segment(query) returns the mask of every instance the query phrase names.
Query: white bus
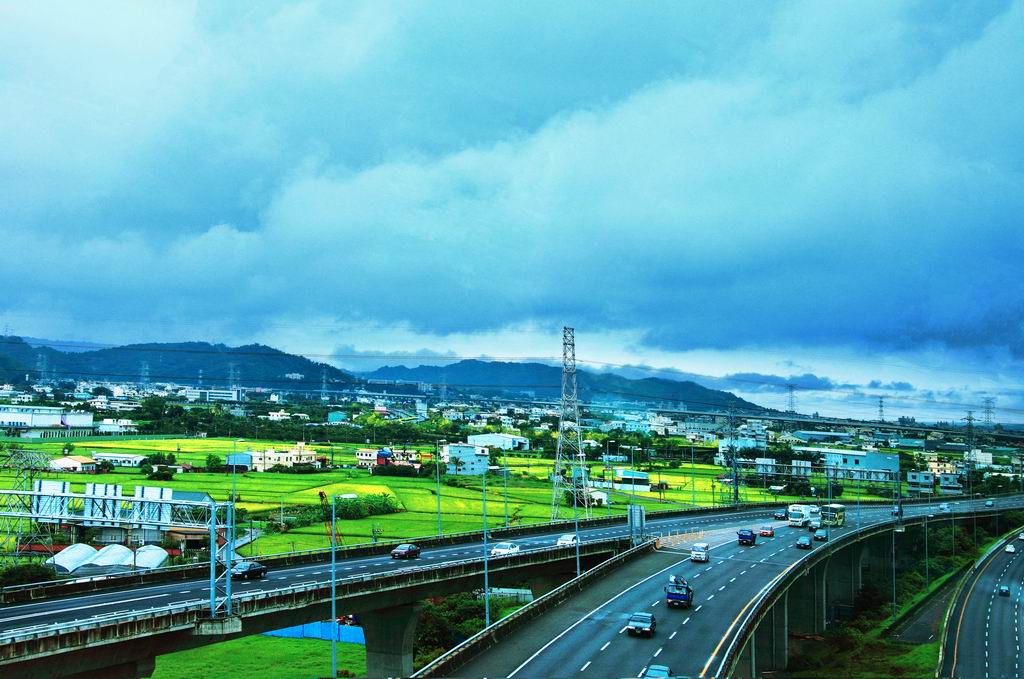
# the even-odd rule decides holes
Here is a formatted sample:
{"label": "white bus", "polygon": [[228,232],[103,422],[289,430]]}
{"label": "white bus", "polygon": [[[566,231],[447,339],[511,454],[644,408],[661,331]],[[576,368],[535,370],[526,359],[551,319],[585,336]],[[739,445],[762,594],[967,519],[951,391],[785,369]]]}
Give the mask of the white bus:
{"label": "white bus", "polygon": [[811,510],[809,505],[793,504],[788,507],[788,525],[795,527],[806,527],[811,517]]}

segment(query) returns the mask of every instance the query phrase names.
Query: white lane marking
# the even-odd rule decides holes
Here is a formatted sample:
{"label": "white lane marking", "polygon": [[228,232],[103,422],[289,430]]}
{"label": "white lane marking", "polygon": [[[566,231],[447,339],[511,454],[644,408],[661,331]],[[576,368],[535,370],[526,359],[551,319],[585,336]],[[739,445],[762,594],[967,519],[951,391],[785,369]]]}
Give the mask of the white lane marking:
{"label": "white lane marking", "polygon": [[663,648],[659,648],[652,656],[656,658],[662,652]]}
{"label": "white lane marking", "polygon": [[669,636],[669,640],[671,640],[675,637],[678,632],[679,631],[675,631]]}
{"label": "white lane marking", "polygon": [[690,617],[687,617],[683,622],[682,624],[684,625],[688,623],[690,621]]}
{"label": "white lane marking", "polygon": [[699,610],[702,608],[703,605],[699,605],[694,611],[695,613],[700,611]]}
{"label": "white lane marking", "polygon": [[655,602],[651,604],[651,607],[658,605],[659,601],[655,601]]}
{"label": "white lane marking", "polygon": [[179,592],[181,594],[187,594],[191,592],[191,590],[184,590]]}
{"label": "white lane marking", "polygon": [[581,667],[580,672],[586,671],[585,670],[591,665],[591,661],[588,661]]}
{"label": "white lane marking", "polygon": [[[528,664],[564,636],[592,615],[631,590],[642,585],[648,581],[674,568],[678,568],[678,562],[660,570],[626,588],[592,610],[580,618],[553,638],[543,646],[535,652],[508,675],[507,679],[511,679]],[[625,625],[619,633],[625,632]]]}
{"label": "white lane marking", "polygon": [[713,594],[709,596],[707,600],[708,601],[712,600],[715,596],[715,594]]}
{"label": "white lane marking", "polygon": [[[139,601],[167,597],[171,595],[169,593],[120,600],[113,602],[101,603],[69,608],[62,608],[60,612],[66,612],[110,606]],[[4,618],[0,618],[0,622],[5,622],[36,617],[41,613],[36,613],[28,614]]]}
{"label": "white lane marking", "polygon": [[724,584],[723,586],[719,587],[718,590],[720,592],[724,590],[725,586]]}
{"label": "white lane marking", "polygon": [[610,645],[610,641],[608,641],[598,650],[603,651]]}
{"label": "white lane marking", "polygon": [[735,582],[736,578],[737,577],[732,577],[734,578],[731,578],[729,582],[731,582],[729,583]]}

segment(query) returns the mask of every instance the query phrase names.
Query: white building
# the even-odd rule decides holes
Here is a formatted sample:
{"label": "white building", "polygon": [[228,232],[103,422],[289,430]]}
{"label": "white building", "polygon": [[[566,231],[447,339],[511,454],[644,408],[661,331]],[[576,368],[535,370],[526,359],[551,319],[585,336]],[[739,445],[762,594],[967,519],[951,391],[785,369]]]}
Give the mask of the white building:
{"label": "white building", "polygon": [[59,407],[24,405],[0,405],[0,433],[28,438],[51,438],[93,435],[93,413],[85,412],[68,411]]}
{"label": "white building", "polygon": [[457,475],[470,475],[475,476],[484,474],[489,464],[489,452],[486,447],[469,443],[454,443],[444,446],[444,458],[447,464],[447,473]]}
{"label": "white building", "polygon": [[184,390],[183,394],[186,399],[191,402],[213,402],[217,401],[224,402],[237,402],[243,400],[243,392],[239,389],[227,389],[195,388],[189,387]]}
{"label": "white building", "polygon": [[51,461],[49,466],[51,470],[61,472],[96,472],[96,461],[91,458],[83,456],[65,456]]}
{"label": "white building", "polygon": [[318,466],[316,450],[307,449],[304,442],[299,442],[292,448],[288,450],[277,450],[273,448],[260,451],[246,451],[251,457],[253,471],[264,472],[277,465],[288,467],[299,465],[309,465]]}
{"label": "white building", "polygon": [[93,453],[92,458],[98,462],[106,461],[111,463],[114,467],[138,467],[145,461],[146,457],[141,455],[122,453]]}
{"label": "white building", "polygon": [[129,419],[121,419],[105,418],[99,422],[96,428],[97,434],[106,435],[120,435],[137,433],[138,428],[135,422]]}
{"label": "white building", "polygon": [[976,469],[993,465],[993,454],[990,452],[984,452],[978,449],[975,449],[970,451],[964,452],[964,461],[972,465]]}
{"label": "white building", "polygon": [[528,451],[530,449],[529,440],[525,437],[503,433],[493,433],[489,434],[478,434],[467,436],[467,442],[474,445],[492,447],[504,450]]}

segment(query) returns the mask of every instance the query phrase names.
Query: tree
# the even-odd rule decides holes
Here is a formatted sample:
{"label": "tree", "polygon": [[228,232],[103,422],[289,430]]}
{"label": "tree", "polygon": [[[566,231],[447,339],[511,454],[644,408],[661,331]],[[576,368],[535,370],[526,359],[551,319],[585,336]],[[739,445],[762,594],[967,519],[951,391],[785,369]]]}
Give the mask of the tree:
{"label": "tree", "polygon": [[102,386],[98,386],[93,388],[91,392],[93,396],[104,396],[108,397],[113,396],[113,392],[109,388]]}
{"label": "tree", "polygon": [[206,458],[206,466],[208,472],[220,472],[226,469],[221,457],[215,454],[209,454]]}

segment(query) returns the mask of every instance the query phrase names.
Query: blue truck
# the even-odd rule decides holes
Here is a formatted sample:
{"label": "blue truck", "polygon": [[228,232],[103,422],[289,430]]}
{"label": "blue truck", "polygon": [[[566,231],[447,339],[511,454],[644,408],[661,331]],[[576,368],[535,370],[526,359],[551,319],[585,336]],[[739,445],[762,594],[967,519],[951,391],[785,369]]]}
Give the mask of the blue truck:
{"label": "blue truck", "polygon": [[752,546],[756,544],[756,533],[750,529],[742,529],[737,532],[739,545],[743,545]]}
{"label": "blue truck", "polygon": [[693,589],[682,578],[673,578],[665,589],[666,599],[666,605],[669,607],[675,607],[690,608],[693,600]]}

